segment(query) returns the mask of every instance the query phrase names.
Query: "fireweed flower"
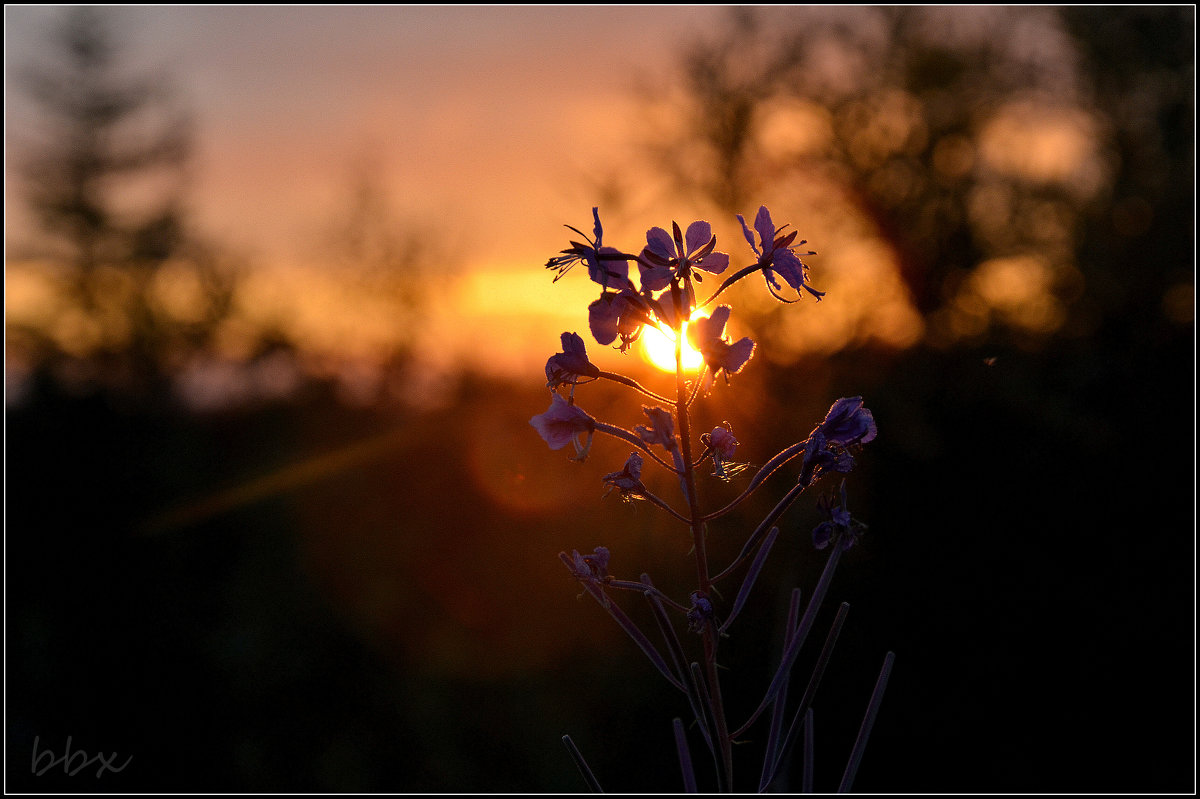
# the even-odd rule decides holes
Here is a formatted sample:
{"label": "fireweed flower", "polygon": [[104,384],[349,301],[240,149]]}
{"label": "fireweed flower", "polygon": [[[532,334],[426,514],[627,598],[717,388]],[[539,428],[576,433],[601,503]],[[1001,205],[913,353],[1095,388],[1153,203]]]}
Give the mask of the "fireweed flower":
{"label": "fireweed flower", "polygon": [[823,422],[818,425],[810,435],[806,446],[800,480],[807,484],[816,479],[822,471],[830,469],[843,473],[851,471],[854,461],[850,450],[874,439],[878,432],[871,412],[865,408],[861,397],[840,398],[831,408]]}
{"label": "fireweed flower", "polygon": [[601,371],[588,360],[583,339],[575,333],[564,332],[561,336],[563,351],[550,357],[546,364],[547,387],[554,389],[563,384],[575,384],[583,382],[583,378],[596,379]]}
{"label": "fireweed flower", "polygon": [[877,429],[871,412],[863,406],[862,396],[839,399],[834,403],[823,422],[816,428],[823,433],[829,443],[845,447],[868,443],[876,437]]}
{"label": "fireweed flower", "polygon": [[[808,269],[794,249],[808,242],[802,240],[797,244],[793,244],[799,232],[781,235],[782,229],[776,230],[766,205],[760,207],[755,220],[755,229],[759,235],[759,245],[755,244],[754,237],[741,214],[737,215],[746,239],[758,257],[769,291],[779,300],[789,302],[778,293],[783,289],[773,276],[777,272],[798,294],[801,288],[820,300],[825,292],[819,291],[808,284]],[[813,251],[803,255],[815,255]]]}
{"label": "fireweed flower", "polygon": [[[714,476],[722,479],[726,479],[745,468],[744,464],[730,464],[739,444],[730,429],[719,426],[714,428],[712,432],[701,437],[702,442],[710,449],[714,463]],[[736,468],[727,469],[731,465]]]}
{"label": "fireweed flower", "polygon": [[674,421],[671,413],[660,407],[651,408],[643,405],[643,411],[650,422],[650,428],[640,424],[634,428],[634,432],[649,446],[657,444],[662,446],[671,454],[676,472],[682,476],[685,468],[679,442],[675,434]]}
{"label": "fireweed flower", "polygon": [[660,444],[669,451],[679,450],[679,444],[674,431],[674,421],[672,415],[661,407],[651,408],[643,405],[643,411],[651,423],[650,428],[639,424],[634,431],[647,445]]}
{"label": "fireweed flower", "polygon": [[714,609],[711,601],[697,592],[691,592],[690,597],[692,605],[686,615],[689,631],[699,633],[703,631],[706,622],[715,617]]}
{"label": "fireweed flower", "polygon": [[561,251],[560,255],[549,259],[545,268],[557,270],[554,282],[562,277],[577,263],[583,263],[587,266],[590,279],[606,288],[612,287],[617,289],[632,288],[632,283],[628,277],[628,262],[633,256],[626,256],[615,248],[601,246],[603,232],[598,213],[598,208],[594,206],[594,240],[572,226],[566,226],[584,238],[588,244],[572,241],[572,247]]}
{"label": "fireweed flower", "polygon": [[688,227],[686,235],[682,233],[677,223],[672,223],[673,235],[658,227],[651,228],[647,233],[647,244],[638,259],[643,291],[656,291],[666,288],[673,279],[683,280],[693,276],[699,281],[699,275],[693,275],[693,267],[716,275],[721,273],[729,266],[729,255],[713,251],[717,240],[707,221],[695,221]]}
{"label": "fireweed flower", "polygon": [[723,370],[726,375],[738,373],[755,351],[755,343],[747,336],[730,345],[724,331],[729,318],[731,310],[730,306],[722,305],[717,308],[708,319],[699,318],[692,321],[688,328],[688,336],[691,343],[701,354],[706,365],[711,369],[714,376]]}
{"label": "fireweed flower", "polygon": [[[553,393],[550,407],[547,411],[530,419],[531,424],[553,450],[564,448],[569,443],[574,445],[576,455],[574,459],[581,461],[585,459],[590,448],[595,428],[595,420],[578,407],[568,402],[558,393]],[[580,440],[585,433],[587,438],[583,444]]]}
{"label": "fireweed flower", "polygon": [[593,554],[589,555],[582,555],[576,550],[572,550],[572,554],[569,559],[564,557],[564,561],[569,561],[568,565],[574,577],[584,582],[593,583],[602,583],[612,579],[608,573],[608,565],[610,557],[610,551],[605,547],[595,547]]}
{"label": "fireweed flower", "polygon": [[647,301],[631,289],[625,289],[618,292],[603,292],[600,298],[589,305],[589,327],[596,341],[603,345],[608,345],[619,337],[621,341],[619,349],[623,352],[639,338],[643,325],[651,323]]}
{"label": "fireweed flower", "polygon": [[645,460],[635,452],[630,454],[622,470],[605,475],[601,480],[610,487],[605,493],[605,497],[614,490],[619,490],[622,500],[643,499],[645,488],[641,480],[641,472]]}
{"label": "fireweed flower", "polygon": [[817,508],[825,520],[815,527],[812,533],[814,546],[818,549],[825,549],[832,541],[836,541],[843,551],[852,547],[865,530],[867,526],[853,519],[848,511],[845,482],[843,481],[840,488],[840,504],[836,504],[832,495],[823,495],[818,499]]}

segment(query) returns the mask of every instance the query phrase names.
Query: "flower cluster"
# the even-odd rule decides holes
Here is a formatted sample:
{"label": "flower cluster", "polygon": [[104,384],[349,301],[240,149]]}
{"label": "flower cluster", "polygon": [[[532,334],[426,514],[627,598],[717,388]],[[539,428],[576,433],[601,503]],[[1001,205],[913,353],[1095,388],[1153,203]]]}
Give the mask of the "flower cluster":
{"label": "flower cluster", "polygon": [[[587,242],[571,241],[571,246],[548,260],[545,268],[556,270],[556,281],[579,262],[586,265],[590,279],[601,286],[601,294],[588,308],[589,329],[598,343],[607,346],[618,340],[621,351],[628,349],[648,324],[678,332],[697,308],[695,288],[704,274],[721,275],[729,268],[730,255],[715,250],[717,240],[707,221],[694,221],[684,231],[674,222],[670,232],[658,226],[647,230],[646,242],[637,256],[601,244],[604,235],[598,209],[593,207],[594,239],[567,225]],[[791,239],[785,236],[768,252],[750,242],[758,261],[755,268],[767,276],[768,286],[778,286],[771,275],[777,271],[791,284],[795,275],[807,276],[807,269],[789,247]],[[723,341],[723,324],[699,334],[709,350],[713,369],[735,374],[753,353],[753,343],[746,338],[732,346]],[[638,265],[638,284],[630,278],[630,261]],[[817,296],[822,296],[801,280],[795,286],[804,285]],[[765,207],[758,214],[771,223]],[[734,347],[732,353],[721,348],[721,344]],[[723,305],[726,322],[729,309]]]}
{"label": "flower cluster", "polygon": [[[713,477],[727,481],[752,469],[732,460],[741,445],[727,422],[698,436],[698,455],[693,451],[694,400],[720,376],[739,375],[755,354],[756,344],[749,336],[735,339],[726,332],[733,308],[719,304],[707,318],[694,314],[740,280],[761,272],[770,295],[783,302],[795,302],[805,292],[819,300],[825,295],[809,283],[809,270],[795,233],[776,226],[764,205],[751,226],[737,216],[754,260],[740,269],[730,270],[730,255],[716,250],[717,239],[707,221],[650,228],[637,255],[604,244],[598,208],[593,208],[594,231],[591,237],[568,225],[581,239],[546,262],[558,281],[576,264],[583,264],[601,293],[588,307],[588,328],[597,343],[626,351],[650,325],[678,338],[685,334],[702,359],[700,374],[687,381],[678,362],[673,397],[651,391],[628,377],[603,371],[589,360],[583,338],[573,331],[561,334],[561,350],[545,362],[546,387],[552,392],[550,408],[529,420],[552,450],[574,445],[574,460],[584,460],[597,433],[618,439],[633,448],[620,469],[603,475],[604,494],[651,502],[689,530],[698,584],[681,603],[655,588],[646,574],[634,581],[609,575],[610,551],[601,545],[590,555],[559,553],[568,570],[628,634],[670,684],[687,695],[699,729],[717,763],[718,788],[732,789],[732,742],[766,707],[779,700],[840,555],[860,538],[866,526],[850,517],[843,479],[839,501],[823,496],[817,506],[824,520],[811,532],[815,548],[832,550],[821,579],[798,626],[790,622],[783,658],[759,709],[741,729],[730,728],[720,698],[716,651],[743,607],[779,532],[778,520],[799,495],[829,473],[849,474],[860,449],[878,435],[874,418],[860,396],[838,399],[805,440],[789,445],[759,466],[739,496],[722,508],[705,511],[700,501],[699,466],[711,457]],[[729,535],[715,524],[791,462],[798,471],[792,488],[748,537],[738,556],[721,570],[713,569],[707,556],[708,535]],[[642,407],[643,423],[627,427],[600,421],[576,405],[576,388],[600,379],[613,380],[654,401]],[[648,599],[672,658],[664,658],[651,640],[606,592],[622,590],[638,592]],[[678,480],[681,502],[674,504],[652,492],[642,478],[648,463]],[[677,622],[700,639],[702,656],[690,665],[669,613],[678,613]],[[781,762],[769,743],[760,791],[769,786]],[[697,286],[713,275],[723,280],[704,301],[697,301]],[[739,589],[727,594],[716,587],[746,566]],[[680,742],[680,758],[688,781],[691,758]],[[796,292],[796,300],[783,297],[784,284]],[[571,751],[584,770],[581,754]],[[730,607],[717,606],[734,596]]]}

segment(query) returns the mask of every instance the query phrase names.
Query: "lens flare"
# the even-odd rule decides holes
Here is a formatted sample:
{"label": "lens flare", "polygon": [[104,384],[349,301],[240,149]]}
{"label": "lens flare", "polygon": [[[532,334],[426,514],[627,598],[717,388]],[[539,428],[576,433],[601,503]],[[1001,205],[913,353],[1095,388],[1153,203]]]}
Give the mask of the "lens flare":
{"label": "lens flare", "polygon": [[[642,354],[649,363],[659,369],[671,373],[675,373],[675,340],[673,334],[648,325],[644,329],[640,339],[643,344]],[[683,338],[682,353],[682,364],[685,372],[693,372],[698,370],[703,363],[701,353],[692,347],[686,335],[687,323],[684,323],[681,334]]]}

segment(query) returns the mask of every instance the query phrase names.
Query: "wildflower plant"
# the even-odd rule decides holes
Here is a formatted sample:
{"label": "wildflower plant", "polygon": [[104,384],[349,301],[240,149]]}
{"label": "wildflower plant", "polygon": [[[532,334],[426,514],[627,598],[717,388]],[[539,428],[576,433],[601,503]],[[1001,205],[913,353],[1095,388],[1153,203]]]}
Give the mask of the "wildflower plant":
{"label": "wildflower plant", "polygon": [[[799,702],[792,702],[788,691],[794,664],[813,627],[841,555],[859,539],[867,527],[850,516],[844,478],[835,493],[817,501],[823,521],[812,531],[814,549],[827,552],[824,569],[803,610],[798,589],[793,591],[780,660],[757,708],[734,727],[722,697],[722,681],[734,679],[719,669],[719,655],[779,535],[778,520],[797,499],[825,477],[850,473],[861,448],[876,437],[876,422],[860,397],[839,398],[804,440],[789,444],[754,470],[742,492],[722,508],[708,509],[701,502],[699,474],[727,480],[752,468],[735,460],[740,444],[727,422],[700,433],[693,417],[695,400],[742,371],[755,354],[756,344],[748,336],[735,341],[725,332],[733,309],[722,303],[706,317],[692,317],[744,278],[761,273],[770,294],[785,304],[825,295],[809,283],[809,272],[795,232],[776,227],[765,205],[750,226],[738,216],[754,261],[730,273],[730,255],[719,251],[708,221],[649,230],[637,255],[604,244],[598,208],[593,208],[594,230],[591,237],[568,225],[581,238],[545,264],[559,280],[580,263],[601,292],[588,309],[589,328],[597,343],[626,351],[650,325],[675,340],[674,391],[662,395],[623,375],[602,371],[588,360],[584,339],[573,331],[561,334],[562,351],[550,357],[545,367],[551,407],[530,422],[553,450],[573,445],[575,461],[586,459],[595,434],[613,437],[633,448],[621,469],[604,475],[605,493],[649,502],[690,532],[696,584],[685,599],[673,598],[657,588],[646,573],[629,580],[610,573],[610,550],[600,545],[589,554],[559,553],[571,576],[604,608],[650,660],[662,677],[686,699],[692,721],[714,764],[717,790],[734,791],[734,745],[761,719],[766,721],[764,759],[759,770],[758,790],[770,790],[794,741],[803,739],[803,788],[812,789],[813,699],[849,607],[842,603]],[[708,535],[730,536],[746,532],[724,529],[718,523],[777,474],[793,481],[784,495],[749,534],[732,562],[713,565],[708,555]],[[597,420],[577,405],[577,388],[597,380],[616,381],[649,401],[633,429]],[[895,657],[888,653],[842,777],[840,791],[851,787]],[[618,594],[641,594],[657,624],[658,646],[621,607]],[[682,718],[676,718],[674,732],[684,789],[697,790],[696,771]],[[665,470],[678,485],[678,498],[659,497],[641,479],[646,468]],[[599,783],[569,735],[563,740],[591,789],[600,790]],[[698,373],[688,374],[683,358],[684,335],[703,357]],[[697,290],[703,280],[724,277],[702,302]]]}

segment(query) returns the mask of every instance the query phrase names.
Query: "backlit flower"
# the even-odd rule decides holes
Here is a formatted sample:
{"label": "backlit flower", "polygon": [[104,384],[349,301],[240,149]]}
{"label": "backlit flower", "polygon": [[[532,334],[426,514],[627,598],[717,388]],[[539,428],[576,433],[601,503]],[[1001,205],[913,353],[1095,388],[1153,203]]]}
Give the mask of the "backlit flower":
{"label": "backlit flower", "polygon": [[701,354],[706,364],[715,375],[723,370],[727,374],[737,374],[754,353],[755,343],[747,336],[731,344],[724,332],[731,310],[730,306],[722,305],[717,308],[709,318],[698,318],[691,321],[688,327],[688,336],[691,343]]}
{"label": "backlit flower", "polygon": [[647,232],[647,244],[639,258],[639,269],[643,291],[656,291],[666,288],[672,279],[684,279],[693,276],[692,269],[700,269],[713,274],[720,274],[729,266],[728,254],[713,251],[717,241],[707,221],[697,221],[689,225],[686,234],[682,233],[677,223],[672,223],[673,235],[662,228],[654,227]]}
{"label": "backlit flower", "polygon": [[641,480],[641,472],[645,460],[635,452],[630,454],[621,471],[607,474],[601,480],[610,487],[605,496],[617,489],[624,500],[644,498],[645,487]]}
{"label": "backlit flower", "polygon": [[601,246],[603,232],[598,213],[598,208],[594,207],[594,240],[572,226],[566,226],[584,238],[588,243],[573,241],[570,248],[561,251],[560,255],[549,259],[545,268],[557,270],[554,282],[564,275],[577,263],[584,263],[587,267],[590,279],[605,288],[632,289],[633,285],[628,276],[628,262],[632,257],[623,254],[616,248]]}
{"label": "backlit flower", "polygon": [[692,592],[689,597],[693,605],[686,614],[689,632],[701,633],[707,622],[715,617],[715,612],[711,600],[697,592]]}
{"label": "backlit flower", "polygon": [[682,478],[685,468],[679,441],[675,434],[674,425],[674,419],[670,412],[660,407],[651,408],[643,405],[643,411],[650,422],[650,426],[639,425],[634,428],[634,433],[638,435],[647,446],[662,445],[671,455],[675,470],[681,477],[681,486],[687,496],[686,482]]}
{"label": "backlit flower", "polygon": [[853,519],[848,510],[845,483],[844,479],[840,488],[840,504],[836,504],[832,495],[823,495],[818,499],[817,508],[825,520],[815,527],[812,533],[814,546],[818,549],[823,549],[831,543],[836,541],[843,551],[852,547],[865,530],[867,526]]}
{"label": "backlit flower", "polygon": [[570,570],[573,576],[582,581],[593,584],[606,582],[611,580],[608,570],[610,553],[607,547],[595,547],[593,554],[583,555],[576,550],[572,550],[572,554],[568,556],[564,553],[560,553],[560,557]]}
{"label": "backlit flower", "polygon": [[739,443],[730,430],[724,427],[718,426],[713,429],[709,436],[710,445],[713,450],[715,455],[725,460],[730,460],[735,453]]}
{"label": "backlit flower", "polygon": [[[765,204],[758,211],[754,226],[759,236],[759,242],[756,246],[754,237],[741,214],[737,215],[746,239],[758,257],[769,291],[778,299],[790,303],[778,293],[782,288],[774,276],[776,272],[798,293],[802,288],[820,300],[824,293],[813,288],[808,282],[808,269],[794,249],[807,243],[803,240],[793,244],[798,234],[797,230],[785,235],[775,228]],[[807,256],[816,254],[810,251],[803,254]]]}
{"label": "backlit flower", "polygon": [[674,420],[671,413],[660,407],[651,408],[643,405],[643,411],[650,422],[650,428],[639,424],[633,431],[648,445],[661,445],[669,451],[675,451],[680,447],[674,431]]}
{"label": "backlit flower", "polygon": [[832,470],[844,473],[851,471],[854,461],[851,450],[876,438],[877,430],[872,413],[865,408],[861,397],[840,398],[831,408],[826,417],[811,433],[806,445],[800,481],[807,484],[818,478],[823,470]]}
{"label": "backlit flower", "polygon": [[[568,443],[573,444],[576,452],[575,460],[584,460],[590,448],[595,426],[595,420],[577,406],[566,401],[559,393],[553,393],[550,407],[547,411],[531,418],[530,423],[553,450],[564,448]],[[581,439],[586,435],[586,441],[581,444]]]}
{"label": "backlit flower", "polygon": [[620,338],[620,349],[623,353],[640,335],[642,327],[650,322],[645,300],[630,289],[617,292],[603,292],[600,298],[589,305],[589,327],[596,341],[603,345],[607,345]]}
{"label": "backlit flower", "polygon": [[877,429],[871,412],[863,406],[862,396],[838,399],[832,406],[825,419],[818,427],[829,443],[845,446],[868,443],[876,437]]}
{"label": "backlit flower", "polygon": [[601,371],[588,360],[583,339],[575,333],[564,332],[561,336],[563,351],[550,357],[545,366],[548,387],[553,389],[562,384],[575,384],[581,382],[583,378],[596,379]]}
{"label": "backlit flower", "polygon": [[[731,431],[725,427],[718,426],[714,428],[712,432],[701,437],[704,444],[709,447],[714,463],[714,476],[725,480],[745,468],[745,464],[730,464],[739,444]],[[732,469],[728,468],[732,465]]]}

